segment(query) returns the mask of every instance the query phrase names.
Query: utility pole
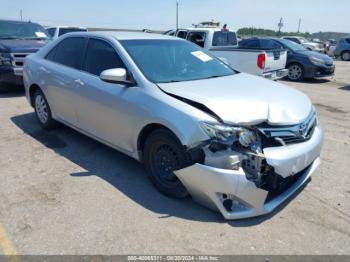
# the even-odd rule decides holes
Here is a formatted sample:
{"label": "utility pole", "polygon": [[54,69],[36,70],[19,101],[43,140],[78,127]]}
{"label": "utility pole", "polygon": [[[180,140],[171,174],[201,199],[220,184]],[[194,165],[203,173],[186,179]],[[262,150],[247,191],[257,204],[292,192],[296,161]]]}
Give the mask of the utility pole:
{"label": "utility pole", "polygon": [[22,22],[23,20],[23,13],[21,8],[20,10],[20,16]]}
{"label": "utility pole", "polygon": [[179,3],[180,2],[176,1],[176,30],[178,30],[179,26],[179,12],[178,11],[179,7]]}
{"label": "utility pole", "polygon": [[279,37],[281,34],[281,30],[284,25],[283,20],[283,18],[280,18],[280,22],[278,24],[279,31],[278,32]]}
{"label": "utility pole", "polygon": [[301,17],[299,20],[298,29],[298,33],[300,33],[301,21]]}

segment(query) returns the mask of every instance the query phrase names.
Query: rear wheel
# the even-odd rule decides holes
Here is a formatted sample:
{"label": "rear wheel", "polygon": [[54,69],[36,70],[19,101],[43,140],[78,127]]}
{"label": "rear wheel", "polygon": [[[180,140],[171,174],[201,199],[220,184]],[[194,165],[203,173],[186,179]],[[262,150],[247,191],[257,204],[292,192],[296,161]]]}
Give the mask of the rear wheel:
{"label": "rear wheel", "polygon": [[174,171],[179,170],[187,166],[191,163],[190,156],[174,134],[166,129],[159,129],[152,132],[146,141],[143,152],[144,158],[144,164],[148,174],[153,184],[159,191],[168,196],[176,198],[183,198],[187,196],[188,192],[181,182],[174,173]]}
{"label": "rear wheel", "polygon": [[348,51],[346,51],[341,54],[341,59],[344,61],[350,61],[350,52]]}
{"label": "rear wheel", "polygon": [[289,65],[288,70],[288,78],[293,81],[298,81],[303,79],[304,71],[303,67],[299,64],[296,63]]}
{"label": "rear wheel", "polygon": [[37,89],[34,93],[33,99],[33,103],[37,119],[42,127],[48,130],[52,129],[57,126],[57,122],[52,118],[51,110],[47,101],[43,93],[40,89]]}

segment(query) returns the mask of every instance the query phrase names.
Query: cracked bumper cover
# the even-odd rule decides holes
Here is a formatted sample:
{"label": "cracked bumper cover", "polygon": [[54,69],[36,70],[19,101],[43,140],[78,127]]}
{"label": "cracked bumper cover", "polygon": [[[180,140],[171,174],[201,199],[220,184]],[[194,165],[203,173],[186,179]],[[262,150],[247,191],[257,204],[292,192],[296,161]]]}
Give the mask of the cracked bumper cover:
{"label": "cracked bumper cover", "polygon": [[[320,127],[316,127],[313,135],[310,140],[303,143],[279,147],[268,148],[264,149],[264,153],[267,163],[274,168],[276,173],[284,178],[303,171],[303,174],[287,189],[283,193],[272,199],[267,200],[269,191],[256,187],[255,183],[251,182],[246,178],[246,174],[242,168],[236,170],[220,169],[208,166],[197,164],[191,166],[174,172],[188,190],[194,200],[203,205],[211,209],[221,212],[226,219],[239,219],[257,216],[269,213],[293,195],[297,190],[303,186],[320,163],[320,153],[323,141],[323,132]],[[242,204],[241,207],[228,212],[219,196],[223,194],[233,196]]]}

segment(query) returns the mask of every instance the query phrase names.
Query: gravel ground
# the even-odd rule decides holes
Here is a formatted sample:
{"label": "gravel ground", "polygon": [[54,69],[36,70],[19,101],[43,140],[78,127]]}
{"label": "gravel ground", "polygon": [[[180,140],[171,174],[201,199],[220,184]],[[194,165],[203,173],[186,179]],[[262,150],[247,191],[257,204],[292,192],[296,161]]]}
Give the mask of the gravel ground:
{"label": "gravel ground", "polygon": [[[218,214],[201,207],[190,200],[175,200],[164,197],[152,187],[141,165],[132,159],[66,127],[50,132],[43,131],[38,125],[32,110],[27,103],[21,90],[13,90],[0,95],[0,225],[6,232],[8,242],[12,244],[19,254],[209,254],[350,254],[350,173],[347,163],[350,159],[350,63],[338,61],[337,74],[333,79],[311,80],[302,83],[282,82],[305,92],[312,99],[318,110],[319,118],[326,133],[321,165],[315,173],[311,182],[290,201],[270,215],[238,221],[226,221]],[[4,250],[4,237],[0,237],[0,255]]]}

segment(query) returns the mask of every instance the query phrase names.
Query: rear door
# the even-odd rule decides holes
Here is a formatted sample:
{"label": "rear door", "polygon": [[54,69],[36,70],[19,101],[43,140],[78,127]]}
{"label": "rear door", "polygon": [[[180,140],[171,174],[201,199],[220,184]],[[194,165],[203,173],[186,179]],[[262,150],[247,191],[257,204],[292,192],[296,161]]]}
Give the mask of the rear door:
{"label": "rear door", "polygon": [[83,60],[87,42],[87,38],[83,37],[69,37],[60,42],[47,56],[40,69],[41,78],[45,81],[46,90],[46,94],[49,103],[56,117],[75,126],[77,122],[76,107],[79,95],[79,89],[77,77],[82,67]]}
{"label": "rear door", "polygon": [[266,51],[266,56],[265,67],[264,72],[267,72],[280,70],[285,68],[286,67],[287,55],[287,51],[283,49],[283,46],[278,43],[277,42],[270,39],[259,39],[260,45],[259,45],[261,49]]}

